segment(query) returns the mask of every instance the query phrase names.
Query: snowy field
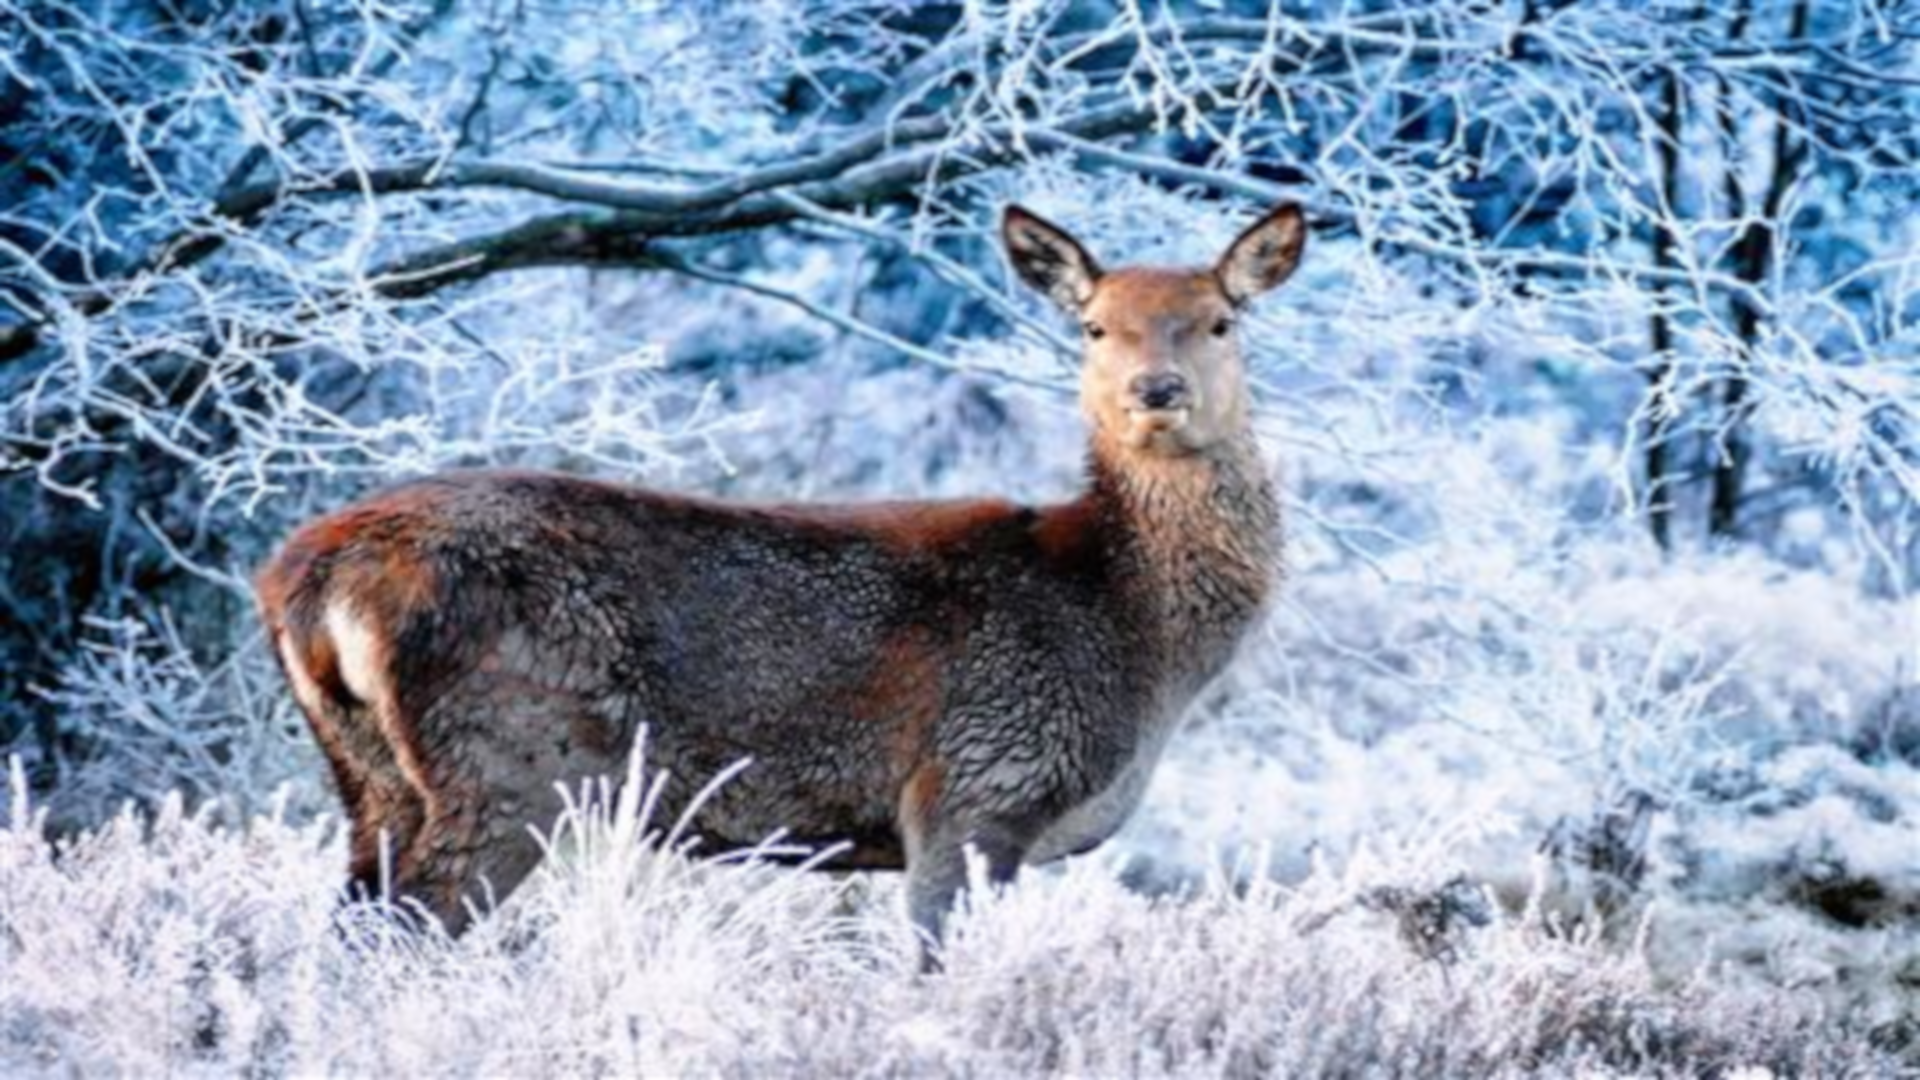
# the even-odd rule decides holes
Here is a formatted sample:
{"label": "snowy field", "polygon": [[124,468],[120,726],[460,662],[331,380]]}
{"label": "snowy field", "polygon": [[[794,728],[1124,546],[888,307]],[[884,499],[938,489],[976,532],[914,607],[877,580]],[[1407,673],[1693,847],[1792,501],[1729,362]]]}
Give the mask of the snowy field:
{"label": "snowy field", "polygon": [[[642,799],[605,803],[585,793],[552,839],[564,856],[478,930],[459,941],[400,933],[373,907],[337,909],[328,895],[343,851],[329,830],[269,815],[232,829],[168,805],[153,821],[126,817],[54,855],[29,826],[1,832],[8,979],[0,983],[0,1066],[8,1075],[807,1076],[1887,1076],[1903,1068],[1882,1033],[1807,996],[1709,967],[1659,974],[1639,944],[1604,941],[1535,902],[1509,913],[1460,880],[1434,877],[1440,854],[1402,850],[1315,872],[1296,886],[1235,888],[1216,875],[1177,897],[1150,899],[1123,886],[1101,859],[982,897],[957,925],[941,974],[919,975],[886,886],[767,866],[701,864],[675,852],[677,837],[648,834]],[[15,778],[14,821],[31,823]]]}

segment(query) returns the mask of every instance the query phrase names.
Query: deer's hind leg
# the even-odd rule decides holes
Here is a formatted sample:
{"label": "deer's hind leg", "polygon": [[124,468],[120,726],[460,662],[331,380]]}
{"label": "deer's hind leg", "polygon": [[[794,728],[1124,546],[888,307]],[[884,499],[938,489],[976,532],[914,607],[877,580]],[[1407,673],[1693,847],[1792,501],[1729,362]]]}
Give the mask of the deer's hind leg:
{"label": "deer's hind leg", "polygon": [[397,868],[396,890],[426,906],[453,935],[464,931],[473,919],[473,906],[505,898],[532,873],[544,853],[534,830],[548,831],[566,804],[560,790],[587,778],[618,774],[624,749],[617,725],[604,717],[604,707],[577,695],[521,679],[476,673],[428,707],[418,725],[425,794],[425,822]]}
{"label": "deer's hind leg", "polygon": [[402,767],[392,748],[380,733],[369,710],[355,706],[332,705],[309,719],[332,769],[350,820],[348,891],[353,898],[370,899],[384,894],[383,866],[412,847],[424,823],[426,806],[422,792]]}
{"label": "deer's hind leg", "polygon": [[378,715],[379,702],[359,697],[348,683],[334,636],[316,628],[310,618],[276,635],[276,651],[319,746],[329,764],[350,825],[348,897],[369,899],[383,894],[383,854],[400,854],[412,845],[425,819],[425,800],[418,784],[401,762]]}

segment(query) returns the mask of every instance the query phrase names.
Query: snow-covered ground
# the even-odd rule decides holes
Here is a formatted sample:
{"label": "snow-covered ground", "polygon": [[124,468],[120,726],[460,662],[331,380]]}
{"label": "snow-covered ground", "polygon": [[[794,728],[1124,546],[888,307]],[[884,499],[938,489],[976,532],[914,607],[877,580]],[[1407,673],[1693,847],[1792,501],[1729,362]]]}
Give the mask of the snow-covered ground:
{"label": "snow-covered ground", "polygon": [[1564,921],[1542,897],[1507,911],[1485,890],[1447,873],[1451,845],[1369,851],[1286,886],[1235,887],[1228,867],[1178,896],[1150,898],[1120,884],[1111,859],[1091,858],[982,898],[957,924],[942,973],[919,975],[887,882],[746,864],[697,863],[647,831],[643,800],[582,799],[554,837],[561,853],[531,885],[461,941],[400,933],[372,907],[336,909],[331,890],[343,851],[334,829],[268,814],[232,829],[169,804],[152,820],[130,815],[54,849],[42,839],[16,780],[11,817],[0,837],[0,1071],[8,1075],[789,1076],[1893,1076],[1905,1029],[1721,967],[1660,971],[1637,941],[1616,941]]}

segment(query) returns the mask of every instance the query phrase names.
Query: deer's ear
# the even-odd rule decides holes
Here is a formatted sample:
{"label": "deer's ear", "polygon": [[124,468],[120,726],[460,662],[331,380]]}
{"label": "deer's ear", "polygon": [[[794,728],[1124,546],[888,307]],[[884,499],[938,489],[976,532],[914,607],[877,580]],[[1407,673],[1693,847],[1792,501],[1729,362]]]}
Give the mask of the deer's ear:
{"label": "deer's ear", "polygon": [[1094,285],[1103,272],[1086,250],[1065,231],[1017,205],[1008,205],[1003,218],[1003,240],[1011,265],[1026,284],[1047,296],[1070,313],[1078,313],[1091,297]]}
{"label": "deer's ear", "polygon": [[1303,213],[1297,205],[1288,204],[1276,208],[1241,234],[1220,259],[1215,272],[1228,296],[1236,304],[1244,304],[1259,294],[1275,288],[1291,276],[1298,264],[1305,244],[1307,228]]}

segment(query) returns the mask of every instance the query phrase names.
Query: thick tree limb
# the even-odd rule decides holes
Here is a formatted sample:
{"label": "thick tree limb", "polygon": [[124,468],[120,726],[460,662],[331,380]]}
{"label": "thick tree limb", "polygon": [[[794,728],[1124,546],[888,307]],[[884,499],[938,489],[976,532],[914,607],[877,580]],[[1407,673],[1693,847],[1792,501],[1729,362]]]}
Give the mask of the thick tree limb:
{"label": "thick tree limb", "polygon": [[[884,122],[799,158],[696,184],[640,183],[586,170],[517,161],[432,158],[306,178],[245,182],[270,156],[258,145],[245,154],[199,225],[160,246],[136,271],[159,275],[196,264],[221,248],[234,228],[255,224],[289,197],[420,194],[476,188],[515,191],[571,204],[562,211],[399,257],[375,272],[379,293],[413,298],[502,271],[540,266],[628,264],[645,253],[649,239],[731,233],[792,221],[809,205],[831,213],[904,198],[923,186],[995,169],[1038,152],[1066,152],[1090,163],[1262,201],[1288,197],[1285,189],[1265,182],[1107,145],[1109,139],[1147,131],[1160,117],[1161,106],[1129,96],[1062,119],[1005,119],[963,131],[961,118],[931,116]],[[1065,35],[1043,43],[1046,55],[1073,63],[1096,54],[1136,57],[1150,47],[1235,43],[1258,45],[1260,52],[1225,62],[1211,83],[1190,88],[1190,101],[1244,98],[1249,61],[1266,65],[1269,75],[1298,75],[1328,63],[1348,68],[1374,57],[1436,61],[1482,53],[1494,42],[1396,13],[1352,17],[1307,39],[1289,19],[1210,18]],[[1602,264],[1590,258],[1480,250],[1408,236],[1393,242],[1428,256],[1482,268],[1491,265],[1557,276],[1604,274],[1657,283],[1683,280],[1753,302],[1753,285],[1730,274],[1709,282],[1678,268]],[[42,321],[0,329],[0,363],[22,355],[37,345],[49,324]],[[116,289],[109,283],[68,293],[64,309],[91,318],[111,305]],[[1323,222],[1345,216],[1337,206],[1314,207]],[[311,117],[286,135],[294,140],[312,127]],[[915,70],[931,78],[932,62]],[[1541,32],[1522,25],[1515,34]]]}

